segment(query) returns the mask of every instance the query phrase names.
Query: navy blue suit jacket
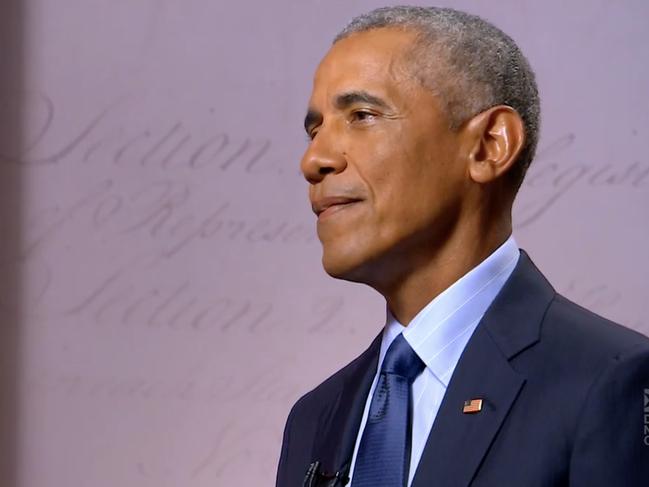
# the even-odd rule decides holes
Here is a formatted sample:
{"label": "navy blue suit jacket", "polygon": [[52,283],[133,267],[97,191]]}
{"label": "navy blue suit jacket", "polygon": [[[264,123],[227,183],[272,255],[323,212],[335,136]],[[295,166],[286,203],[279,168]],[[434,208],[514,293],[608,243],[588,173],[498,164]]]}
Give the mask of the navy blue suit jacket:
{"label": "navy blue suit jacket", "polygon": [[[476,329],[461,357],[449,384],[414,477],[412,487],[462,487],[466,486],[513,487],[569,486],[578,487],[649,486],[649,448],[644,429],[644,390],[649,388],[649,338],[601,318],[558,295],[523,251],[518,265]],[[380,346],[380,335],[362,355],[299,400],[290,412],[285,429],[277,478],[277,487],[300,487],[310,463],[320,461],[325,472],[338,472],[350,461],[366,398],[376,370]],[[462,414],[464,400],[483,398],[483,410],[476,414]]]}

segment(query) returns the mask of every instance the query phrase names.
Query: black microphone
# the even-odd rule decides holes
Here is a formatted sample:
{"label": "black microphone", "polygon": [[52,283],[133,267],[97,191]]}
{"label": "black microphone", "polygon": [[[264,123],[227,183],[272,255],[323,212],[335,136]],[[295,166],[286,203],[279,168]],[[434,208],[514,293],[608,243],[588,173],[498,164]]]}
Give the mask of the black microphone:
{"label": "black microphone", "polygon": [[310,464],[307,470],[304,481],[303,487],[344,487],[350,481],[348,476],[350,464],[348,463],[339,471],[335,473],[329,473],[321,471],[321,461],[315,461]]}

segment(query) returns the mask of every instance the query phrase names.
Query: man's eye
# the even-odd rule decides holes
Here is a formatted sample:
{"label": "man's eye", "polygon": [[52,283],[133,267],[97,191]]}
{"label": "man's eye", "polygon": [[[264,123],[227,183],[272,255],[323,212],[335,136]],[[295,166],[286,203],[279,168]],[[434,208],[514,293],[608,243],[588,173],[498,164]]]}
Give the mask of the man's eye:
{"label": "man's eye", "polygon": [[376,116],[376,114],[372,112],[364,110],[357,110],[359,111],[354,111],[352,114],[352,121],[364,122],[368,121],[372,121]]}

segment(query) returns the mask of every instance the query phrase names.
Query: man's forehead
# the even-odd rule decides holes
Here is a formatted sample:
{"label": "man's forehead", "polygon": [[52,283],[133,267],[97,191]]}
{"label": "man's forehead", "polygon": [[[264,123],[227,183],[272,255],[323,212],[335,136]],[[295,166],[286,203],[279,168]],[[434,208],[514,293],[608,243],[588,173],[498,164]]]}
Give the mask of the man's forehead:
{"label": "man's forehead", "polygon": [[414,34],[407,31],[392,29],[382,28],[353,34],[336,42],[321,61],[314,75],[312,103],[316,97],[321,101],[327,100],[331,102],[341,93],[366,90],[380,92],[386,90],[386,84],[402,80],[407,71],[404,54],[407,48],[411,46]]}
{"label": "man's forehead", "polygon": [[402,60],[408,49],[412,46],[415,36],[414,32],[389,28],[378,28],[349,35],[333,44],[320,63],[316,71],[316,78],[322,71],[334,69],[342,66],[360,69],[367,67],[382,67],[388,62]]}

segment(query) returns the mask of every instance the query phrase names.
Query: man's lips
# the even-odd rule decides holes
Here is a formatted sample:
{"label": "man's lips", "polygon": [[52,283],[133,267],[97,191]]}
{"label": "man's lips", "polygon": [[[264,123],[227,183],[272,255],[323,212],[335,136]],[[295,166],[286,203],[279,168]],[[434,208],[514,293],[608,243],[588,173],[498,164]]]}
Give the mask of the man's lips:
{"label": "man's lips", "polygon": [[362,200],[360,198],[356,198],[344,196],[328,196],[312,201],[312,208],[314,212],[318,217],[319,220],[328,215],[345,208]]}

